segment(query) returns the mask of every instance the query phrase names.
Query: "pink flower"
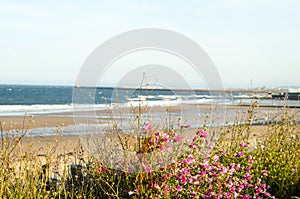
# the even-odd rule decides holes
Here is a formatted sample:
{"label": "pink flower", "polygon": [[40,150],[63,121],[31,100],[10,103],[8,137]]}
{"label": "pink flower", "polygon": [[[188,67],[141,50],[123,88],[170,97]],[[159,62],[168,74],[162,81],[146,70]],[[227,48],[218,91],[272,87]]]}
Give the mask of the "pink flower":
{"label": "pink flower", "polygon": [[162,152],[164,149],[164,147],[160,145],[159,148]]}
{"label": "pink flower", "polygon": [[164,195],[169,195],[170,191],[170,187],[167,185],[165,185],[164,190]]}
{"label": "pink flower", "polygon": [[205,160],[203,166],[204,168],[208,168],[209,167],[209,163],[208,160]]}
{"label": "pink flower", "polygon": [[163,162],[163,161],[160,157],[158,160],[159,165],[160,164],[164,163]]}
{"label": "pink flower", "polygon": [[142,131],[147,131],[151,129],[151,125],[147,123],[146,123],[142,129]]}
{"label": "pink flower", "polygon": [[161,187],[157,184],[156,183],[153,187],[156,189],[159,189]]}
{"label": "pink flower", "polygon": [[270,193],[266,192],[264,192],[264,196],[270,197],[271,196]]}
{"label": "pink flower", "polygon": [[207,138],[207,135],[205,131],[203,130],[198,130],[198,134],[200,137]]}
{"label": "pink flower", "polygon": [[189,175],[189,172],[187,168],[183,168],[185,169],[182,169],[182,174],[187,175]]}
{"label": "pink flower", "polygon": [[166,145],[166,148],[171,148],[171,146],[168,142]]}
{"label": "pink flower", "polygon": [[102,167],[101,170],[102,173],[105,173],[107,171],[106,167]]}
{"label": "pink flower", "polygon": [[184,125],[184,128],[190,128],[190,125]]}
{"label": "pink flower", "polygon": [[155,136],[155,142],[158,143],[159,143],[159,137],[157,136]]}
{"label": "pink flower", "polygon": [[177,186],[177,190],[180,194],[183,190],[183,187],[179,185]]}
{"label": "pink flower", "polygon": [[194,136],[193,141],[197,141],[198,139],[198,137],[196,136]]}
{"label": "pink flower", "polygon": [[239,185],[237,189],[239,192],[243,190],[244,188],[244,186],[243,185]]}
{"label": "pink flower", "polygon": [[191,154],[190,153],[187,157],[187,158],[192,159],[193,159],[193,155]]}
{"label": "pink flower", "polygon": [[148,166],[146,169],[146,173],[150,173],[151,171],[151,170]]}
{"label": "pink flower", "polygon": [[195,163],[195,159],[193,158],[192,158],[188,160],[188,165],[190,165],[190,166],[194,164]]}
{"label": "pink flower", "polygon": [[262,190],[259,188],[256,189],[256,194],[260,194]]}
{"label": "pink flower", "polygon": [[235,168],[231,168],[230,171],[230,175],[231,175],[237,170]]}
{"label": "pink flower", "polygon": [[186,165],[188,162],[185,158],[182,162],[183,165]]}
{"label": "pink flower", "polygon": [[155,132],[155,136],[159,137],[160,135],[161,137],[161,132],[159,130],[156,134]]}
{"label": "pink flower", "polygon": [[129,167],[128,170],[129,173],[132,173],[133,172],[133,168],[131,167]]}
{"label": "pink flower", "polygon": [[182,137],[178,136],[176,137],[175,138],[176,143],[177,142],[181,142],[182,141]]}
{"label": "pink flower", "polygon": [[225,150],[221,150],[220,153],[224,155],[226,155],[226,151]]}
{"label": "pink flower", "polygon": [[251,179],[253,177],[248,173],[246,173],[245,178],[247,180]]}
{"label": "pink flower", "polygon": [[250,199],[250,196],[246,195],[242,196],[242,199]]}
{"label": "pink flower", "polygon": [[169,138],[169,134],[165,133],[164,134],[164,140],[167,140],[164,142],[167,142]]}
{"label": "pink flower", "polygon": [[249,154],[248,159],[250,163],[251,164],[255,163],[254,162],[251,155],[250,156]]}
{"label": "pink flower", "polygon": [[190,145],[190,147],[196,149],[194,148],[198,148],[198,147],[193,141]]}
{"label": "pink flower", "polygon": [[221,168],[221,173],[224,174],[229,170],[225,167],[223,165]]}
{"label": "pink flower", "polygon": [[235,186],[233,186],[230,188],[231,192],[235,192],[236,189]]}
{"label": "pink flower", "polygon": [[262,170],[262,174],[266,176],[268,176],[268,171],[266,170]]}
{"label": "pink flower", "polygon": [[261,183],[261,179],[259,177],[257,180],[258,185],[259,184]]}
{"label": "pink flower", "polygon": [[245,154],[242,152],[238,152],[238,156],[241,157]]}
{"label": "pink flower", "polygon": [[178,127],[181,127],[181,121],[179,120],[177,124]]}
{"label": "pink flower", "polygon": [[153,141],[149,141],[149,146],[153,146],[154,145]]}
{"label": "pink flower", "polygon": [[240,143],[240,148],[246,147],[245,148],[249,146],[247,143]]}
{"label": "pink flower", "polygon": [[179,181],[183,184],[186,184],[186,177],[183,175],[180,176],[181,181]]}
{"label": "pink flower", "polygon": [[237,198],[238,194],[237,192],[234,192],[234,197]]}
{"label": "pink flower", "polygon": [[195,197],[197,195],[195,191],[191,191],[191,193],[190,193],[192,197]]}
{"label": "pink flower", "polygon": [[203,171],[199,173],[200,176],[204,176],[209,172],[205,171]]}
{"label": "pink flower", "polygon": [[218,155],[214,155],[213,160],[214,158],[214,162],[215,161],[219,160],[219,156]]}

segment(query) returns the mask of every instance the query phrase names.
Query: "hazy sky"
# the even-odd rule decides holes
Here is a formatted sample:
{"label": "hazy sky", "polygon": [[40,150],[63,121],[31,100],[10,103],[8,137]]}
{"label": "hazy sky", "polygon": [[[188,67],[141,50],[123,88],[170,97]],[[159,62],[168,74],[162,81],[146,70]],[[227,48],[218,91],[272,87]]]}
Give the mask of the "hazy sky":
{"label": "hazy sky", "polygon": [[66,1],[57,0],[45,1],[30,0],[26,1],[0,1],[0,83],[41,84],[74,84],[78,71],[89,54],[104,41],[117,34],[139,28],[158,28],[169,29],[184,34],[198,43],[208,54],[215,64],[226,87],[250,87],[250,80],[253,79],[253,86],[300,86],[300,1],[296,0],[212,0],[178,1],[171,0],[159,1],[131,0],[113,1],[109,0],[81,1],[70,0]]}

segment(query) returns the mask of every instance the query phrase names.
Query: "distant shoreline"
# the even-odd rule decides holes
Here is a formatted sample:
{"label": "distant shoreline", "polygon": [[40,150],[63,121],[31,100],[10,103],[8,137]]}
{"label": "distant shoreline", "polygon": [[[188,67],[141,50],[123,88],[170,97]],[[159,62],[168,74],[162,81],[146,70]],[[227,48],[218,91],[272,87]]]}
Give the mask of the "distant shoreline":
{"label": "distant shoreline", "polygon": [[276,91],[276,89],[270,89],[262,90],[258,89],[234,88],[215,89],[203,88],[154,88],[150,86],[148,87],[145,86],[141,87],[123,86],[125,87],[115,86],[94,86],[66,85],[44,85],[16,84],[0,84],[0,86],[28,86],[47,87],[59,87],[78,88],[85,88],[89,89],[93,88],[102,89],[111,89],[130,90],[159,90],[164,91],[168,90],[181,91],[188,91],[207,92],[224,92],[229,93],[233,92],[242,93],[267,93],[271,91]]}

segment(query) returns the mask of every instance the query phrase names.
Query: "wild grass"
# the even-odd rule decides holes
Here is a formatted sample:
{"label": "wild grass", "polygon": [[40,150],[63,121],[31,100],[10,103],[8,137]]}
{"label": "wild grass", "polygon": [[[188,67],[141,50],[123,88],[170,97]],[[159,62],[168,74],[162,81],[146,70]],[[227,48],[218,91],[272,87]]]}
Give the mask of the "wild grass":
{"label": "wild grass", "polygon": [[[300,197],[300,147],[299,112],[283,108],[272,120],[263,124],[266,130],[263,136],[257,139],[253,136],[253,123],[255,119],[257,104],[253,103],[248,109],[243,121],[237,119],[234,124],[223,127],[216,132],[219,136],[217,140],[212,139],[210,131],[207,127],[196,129],[189,129],[189,124],[185,124],[179,119],[171,128],[167,126],[159,128],[153,124],[147,123],[138,118],[137,136],[120,132],[115,125],[108,129],[99,140],[94,139],[93,145],[97,150],[93,153],[86,151],[80,143],[76,143],[72,152],[64,150],[60,153],[56,153],[60,135],[59,132],[54,136],[55,142],[38,149],[34,138],[25,145],[22,141],[28,132],[24,129],[3,131],[1,122],[0,181],[0,198],[245,198],[283,198]],[[112,154],[121,152],[121,158],[116,161],[120,154]]]}

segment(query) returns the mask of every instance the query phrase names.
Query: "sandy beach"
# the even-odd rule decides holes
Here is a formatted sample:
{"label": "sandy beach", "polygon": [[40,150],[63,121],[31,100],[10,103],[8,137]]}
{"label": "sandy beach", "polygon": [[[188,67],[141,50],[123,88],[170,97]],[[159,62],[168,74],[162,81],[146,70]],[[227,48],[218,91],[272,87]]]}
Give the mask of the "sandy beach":
{"label": "sandy beach", "polygon": [[[95,111],[82,111],[77,113],[69,112],[60,113],[54,114],[48,114],[29,116],[24,114],[24,116],[0,116],[1,128],[3,130],[9,130],[28,129],[32,128],[55,127],[59,127],[73,125],[76,123],[97,123],[101,120],[101,121],[110,120],[108,110],[97,110]],[[213,109],[218,108],[223,111],[229,110],[238,111],[247,111],[249,108],[249,106],[236,106],[232,105],[219,107],[207,105],[185,105],[183,106],[161,106],[151,107],[151,113],[152,112],[176,113],[180,112],[200,110],[208,113]],[[116,113],[122,115],[128,113],[133,113],[137,110],[133,109],[123,108],[119,108],[115,110],[111,110],[112,115]],[[275,114],[280,108],[272,107],[258,107],[255,111],[260,112],[273,111]],[[98,116],[99,120],[91,117],[87,117],[75,118],[74,115],[76,116],[85,115]],[[149,108],[144,108],[143,110],[146,115],[150,110]],[[299,112],[296,108],[295,111]]]}
{"label": "sandy beach", "polygon": [[[63,127],[74,126],[75,122],[79,122],[84,124],[97,123],[97,120],[92,120],[88,118],[76,118],[76,121],[75,121],[73,117],[73,113],[69,112],[71,113],[67,113],[52,115],[20,116],[0,116],[1,127],[1,131],[4,132],[15,131],[24,129],[47,128],[59,129]],[[41,135],[35,136],[25,136],[22,140],[23,146],[34,145],[36,149],[39,149],[39,153],[45,153],[46,148],[51,146],[55,146],[55,153],[57,154],[70,153],[76,149],[77,151],[80,144],[81,139],[79,135],[62,135],[59,131],[56,133],[54,132],[52,136],[45,136]],[[168,111],[170,112],[183,111],[195,109],[195,107],[208,110],[211,108],[209,105],[203,105],[199,106],[193,105],[189,105],[187,106],[157,107],[152,109],[152,111]],[[252,126],[253,137],[261,137],[265,134],[267,130],[267,126],[260,125]],[[249,110],[249,107],[243,106],[228,106],[227,109],[245,111]],[[273,110],[274,112],[278,111],[276,107],[262,107],[257,109],[258,112],[261,112]],[[96,114],[100,116],[106,113],[105,109],[101,111],[97,111]],[[296,112],[299,116],[299,110],[291,110]],[[125,110],[119,109],[120,112],[129,110],[123,109]],[[86,114],[84,111],[79,114]],[[100,120],[103,122],[104,120]]]}

